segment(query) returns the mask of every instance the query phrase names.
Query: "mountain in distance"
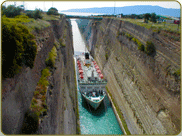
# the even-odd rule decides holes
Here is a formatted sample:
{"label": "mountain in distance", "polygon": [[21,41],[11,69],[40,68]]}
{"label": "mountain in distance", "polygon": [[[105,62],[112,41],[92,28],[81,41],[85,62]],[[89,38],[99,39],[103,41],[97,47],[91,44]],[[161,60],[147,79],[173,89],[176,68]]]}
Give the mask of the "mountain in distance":
{"label": "mountain in distance", "polygon": [[[131,6],[119,7],[115,7],[115,14],[121,14],[121,13],[125,15],[134,14],[138,14],[136,15],[140,14],[151,13],[156,13],[158,15],[164,15],[176,17],[180,17],[180,9],[165,8],[158,6],[144,5],[141,5],[137,6]],[[64,10],[60,12],[81,12],[92,13],[109,14],[114,14],[114,7],[104,7],[100,8],[88,8],[78,9],[74,9]]]}

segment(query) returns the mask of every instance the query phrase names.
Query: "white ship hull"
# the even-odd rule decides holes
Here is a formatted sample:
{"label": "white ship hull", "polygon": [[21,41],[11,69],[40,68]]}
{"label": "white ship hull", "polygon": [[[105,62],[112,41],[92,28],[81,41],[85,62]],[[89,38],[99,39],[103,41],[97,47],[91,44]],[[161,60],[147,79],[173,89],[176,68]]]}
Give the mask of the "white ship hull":
{"label": "white ship hull", "polygon": [[104,99],[106,94],[105,91],[105,87],[107,83],[106,79],[104,79],[102,74],[101,71],[96,63],[93,59],[92,57],[90,60],[88,52],[86,53],[84,58],[84,55],[80,55],[76,56],[76,58],[77,68],[76,66],[77,71],[78,87],[80,92],[83,97],[87,102],[88,103],[96,110]]}
{"label": "white ship hull", "polygon": [[104,99],[105,98],[105,94],[104,97],[97,102],[91,101],[93,100],[88,99],[88,97],[86,97],[83,93],[82,95],[87,102],[88,103],[96,110],[100,105]]}

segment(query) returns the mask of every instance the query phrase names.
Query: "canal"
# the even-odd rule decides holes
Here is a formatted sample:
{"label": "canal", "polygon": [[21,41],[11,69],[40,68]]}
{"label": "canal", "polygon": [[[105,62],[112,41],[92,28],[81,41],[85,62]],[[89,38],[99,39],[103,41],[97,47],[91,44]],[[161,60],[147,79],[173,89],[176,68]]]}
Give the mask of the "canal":
{"label": "canal", "polygon": [[[78,92],[78,101],[80,120],[80,124],[81,134],[123,134],[123,133],[117,120],[108,97],[106,97],[97,110],[95,110],[89,105],[87,103],[82,97],[79,91]],[[85,51],[85,44],[75,20],[71,20],[73,36],[73,43],[75,54],[79,54]]]}

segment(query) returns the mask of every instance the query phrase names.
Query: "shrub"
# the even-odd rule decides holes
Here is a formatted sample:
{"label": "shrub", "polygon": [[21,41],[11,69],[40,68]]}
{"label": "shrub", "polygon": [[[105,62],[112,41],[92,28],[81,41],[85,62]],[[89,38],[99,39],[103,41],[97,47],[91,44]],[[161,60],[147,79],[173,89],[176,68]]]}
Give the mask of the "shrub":
{"label": "shrub", "polygon": [[180,78],[181,73],[181,69],[176,70],[173,74],[175,76],[179,76]]}
{"label": "shrub", "polygon": [[52,7],[48,10],[47,15],[59,15],[58,10],[55,8]]}
{"label": "shrub", "polygon": [[144,51],[145,49],[144,45],[143,44],[139,44],[141,45],[138,45],[138,49],[141,51]]}
{"label": "shrub", "polygon": [[35,97],[39,95],[40,94],[39,91],[34,91],[34,95]]}
{"label": "shrub", "polygon": [[136,43],[137,43],[137,39],[136,38],[132,38],[132,41]]}
{"label": "shrub", "polygon": [[12,18],[16,16],[21,14],[22,9],[19,7],[15,7],[14,5],[10,5],[6,8],[3,8],[3,15],[6,15],[6,17],[11,17]]}
{"label": "shrub", "polygon": [[26,15],[30,18],[34,18],[34,11],[27,11]]}
{"label": "shrub", "polygon": [[60,40],[59,38],[59,42],[61,47],[65,47],[66,46],[61,38]]}
{"label": "shrub", "polygon": [[45,62],[47,66],[51,68],[55,67],[55,60],[57,56],[57,51],[55,46],[54,46],[51,51],[50,53],[49,51],[49,55]]}
{"label": "shrub", "polygon": [[151,54],[155,53],[156,50],[154,45],[151,41],[147,41],[146,43],[145,52],[149,55],[153,55]]}
{"label": "shrub", "polygon": [[54,45],[58,51],[59,47],[60,47],[58,42],[55,42]]}
{"label": "shrub", "polygon": [[38,101],[34,98],[31,100],[33,101],[31,102],[36,104],[37,102]]}
{"label": "shrub", "polygon": [[23,64],[31,68],[33,68],[33,66],[37,50],[37,48],[36,44],[34,40],[34,35],[30,34],[30,33],[25,25],[20,24],[16,22],[16,19],[9,19],[5,17],[3,17],[2,20],[2,64],[3,76],[4,78],[8,77],[12,77],[19,72],[20,69]]}
{"label": "shrub", "polygon": [[39,122],[39,117],[36,112],[34,112],[29,109],[25,114],[24,120],[22,128],[22,133],[25,134],[33,134],[38,130]]}
{"label": "shrub", "polygon": [[39,86],[43,85],[42,86],[42,88],[44,88],[49,85],[49,83],[47,79],[48,76],[50,76],[50,73],[48,68],[46,68],[42,70],[42,74],[40,79],[38,83]]}
{"label": "shrub", "polygon": [[127,33],[125,34],[128,39],[130,40],[134,37],[133,36]]}
{"label": "shrub", "polygon": [[106,53],[105,56],[106,60],[108,60],[108,53]]}
{"label": "shrub", "polygon": [[30,18],[38,19],[42,19],[42,15],[41,14],[42,11],[39,9],[34,10],[36,11],[27,11],[26,15]]}
{"label": "shrub", "polygon": [[36,9],[34,12],[34,19],[39,19],[37,18],[42,19],[41,12],[41,10],[40,9]]}

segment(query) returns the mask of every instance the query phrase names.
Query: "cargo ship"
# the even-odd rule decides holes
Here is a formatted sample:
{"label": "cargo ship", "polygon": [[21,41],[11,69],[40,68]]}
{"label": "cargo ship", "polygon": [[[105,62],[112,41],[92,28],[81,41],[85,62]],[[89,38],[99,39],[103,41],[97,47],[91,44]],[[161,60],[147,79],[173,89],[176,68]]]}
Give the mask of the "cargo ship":
{"label": "cargo ship", "polygon": [[78,88],[82,96],[82,98],[86,99],[87,103],[93,107],[96,110],[104,99],[106,95],[106,91],[105,87],[107,83],[106,79],[104,79],[103,75],[100,70],[99,67],[94,60],[89,54],[88,52],[86,53],[81,54],[83,55],[78,55],[76,56],[77,70]]}

